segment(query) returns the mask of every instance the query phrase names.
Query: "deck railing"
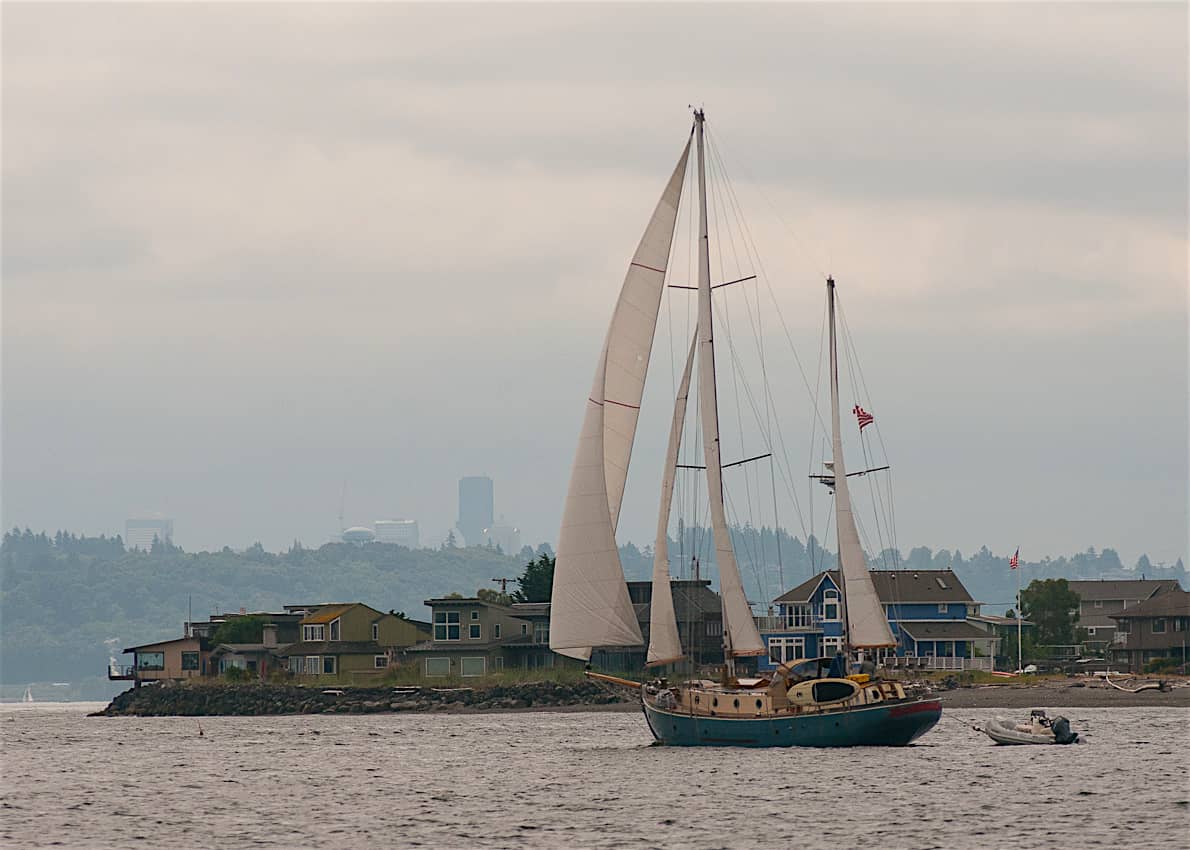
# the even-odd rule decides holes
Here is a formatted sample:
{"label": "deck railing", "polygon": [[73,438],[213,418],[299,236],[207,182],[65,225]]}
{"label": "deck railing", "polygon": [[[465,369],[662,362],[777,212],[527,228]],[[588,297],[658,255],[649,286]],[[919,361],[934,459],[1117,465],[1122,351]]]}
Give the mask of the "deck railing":
{"label": "deck railing", "polygon": [[822,631],[822,623],[821,618],[790,615],[786,616],[753,616],[758,630],[771,632],[784,631]]}

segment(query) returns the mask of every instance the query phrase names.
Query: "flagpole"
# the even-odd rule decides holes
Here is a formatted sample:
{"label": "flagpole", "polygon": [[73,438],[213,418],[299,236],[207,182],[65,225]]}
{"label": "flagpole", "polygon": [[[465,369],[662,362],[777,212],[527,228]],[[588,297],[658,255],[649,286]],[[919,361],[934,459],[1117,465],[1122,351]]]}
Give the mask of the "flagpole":
{"label": "flagpole", "polygon": [[1022,637],[1022,627],[1021,568],[1019,564],[1019,547],[1018,549],[1018,564],[1016,570],[1018,581],[1018,600],[1017,609],[1018,631],[1018,674],[1023,674]]}

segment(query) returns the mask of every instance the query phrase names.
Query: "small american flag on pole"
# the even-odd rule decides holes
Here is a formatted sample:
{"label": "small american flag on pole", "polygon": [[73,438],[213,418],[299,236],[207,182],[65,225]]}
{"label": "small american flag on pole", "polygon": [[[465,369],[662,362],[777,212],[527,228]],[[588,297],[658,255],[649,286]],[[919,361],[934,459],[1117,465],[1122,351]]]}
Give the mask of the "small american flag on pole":
{"label": "small american flag on pole", "polygon": [[860,430],[862,433],[863,428],[870,424],[874,421],[874,416],[866,411],[857,404],[853,411],[857,418]]}
{"label": "small american flag on pole", "polygon": [[1009,563],[1010,569],[1014,569],[1014,570],[1019,568],[1019,546],[1015,553],[1010,559]]}

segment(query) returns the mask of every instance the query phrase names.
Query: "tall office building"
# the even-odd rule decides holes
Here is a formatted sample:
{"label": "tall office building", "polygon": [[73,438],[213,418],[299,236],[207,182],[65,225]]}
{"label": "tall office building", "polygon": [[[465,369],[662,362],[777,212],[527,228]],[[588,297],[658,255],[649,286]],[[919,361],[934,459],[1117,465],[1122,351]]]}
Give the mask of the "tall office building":
{"label": "tall office building", "polygon": [[459,517],[457,523],[458,528],[469,545],[476,545],[484,539],[483,532],[494,524],[493,493],[493,481],[485,476],[472,476],[459,479]]}
{"label": "tall office building", "polygon": [[419,548],[419,532],[417,520],[399,519],[393,520],[375,520],[374,525],[377,542],[396,544],[412,549]]}
{"label": "tall office building", "polygon": [[126,520],[124,540],[125,547],[130,550],[136,548],[145,551],[149,551],[155,538],[163,543],[172,543],[173,529],[173,519],[155,517],[157,518],[130,518]]}

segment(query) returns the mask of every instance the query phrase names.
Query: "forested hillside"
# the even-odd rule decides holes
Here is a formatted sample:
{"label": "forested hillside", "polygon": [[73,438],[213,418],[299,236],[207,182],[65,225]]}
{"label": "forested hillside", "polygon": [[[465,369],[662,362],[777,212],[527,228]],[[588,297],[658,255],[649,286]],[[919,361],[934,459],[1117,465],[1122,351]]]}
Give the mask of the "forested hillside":
{"label": "forested hillside", "polygon": [[[402,611],[417,619],[428,616],[422,600],[455,592],[470,595],[480,588],[495,588],[492,578],[518,578],[531,557],[549,547],[527,548],[512,557],[484,548],[407,549],[390,544],[330,544],[311,550],[296,544],[289,551],[273,555],[258,545],[247,550],[189,553],[168,545],[154,545],[152,552],[126,551],[120,538],[81,538],[60,532],[52,536],[16,531],[5,535],[0,552],[0,681],[10,683],[59,680],[72,681],[104,674],[110,649],[179,636],[190,603],[196,621],[218,611],[277,610],[283,605],[331,601],[362,601],[378,609]],[[732,533],[748,596],[759,611],[774,598],[823,568],[834,568],[834,555],[811,538],[808,543],[769,529],[741,528]],[[994,612],[1014,603],[1016,576],[1008,567],[1008,553],[994,554],[985,547],[970,555],[918,546],[907,555],[887,551],[870,559],[874,569],[954,569],[975,599]],[[1073,556],[1034,562],[1022,559],[1023,581],[1048,578],[1091,579],[1122,576],[1177,579],[1187,586],[1184,564],[1154,565],[1144,555],[1130,571],[1113,550],[1090,550]],[[702,578],[717,579],[708,531],[690,527],[669,544],[674,573],[689,578],[697,555]],[[629,579],[648,579],[652,568],[652,547],[639,548],[630,543],[620,547],[625,572]]]}

